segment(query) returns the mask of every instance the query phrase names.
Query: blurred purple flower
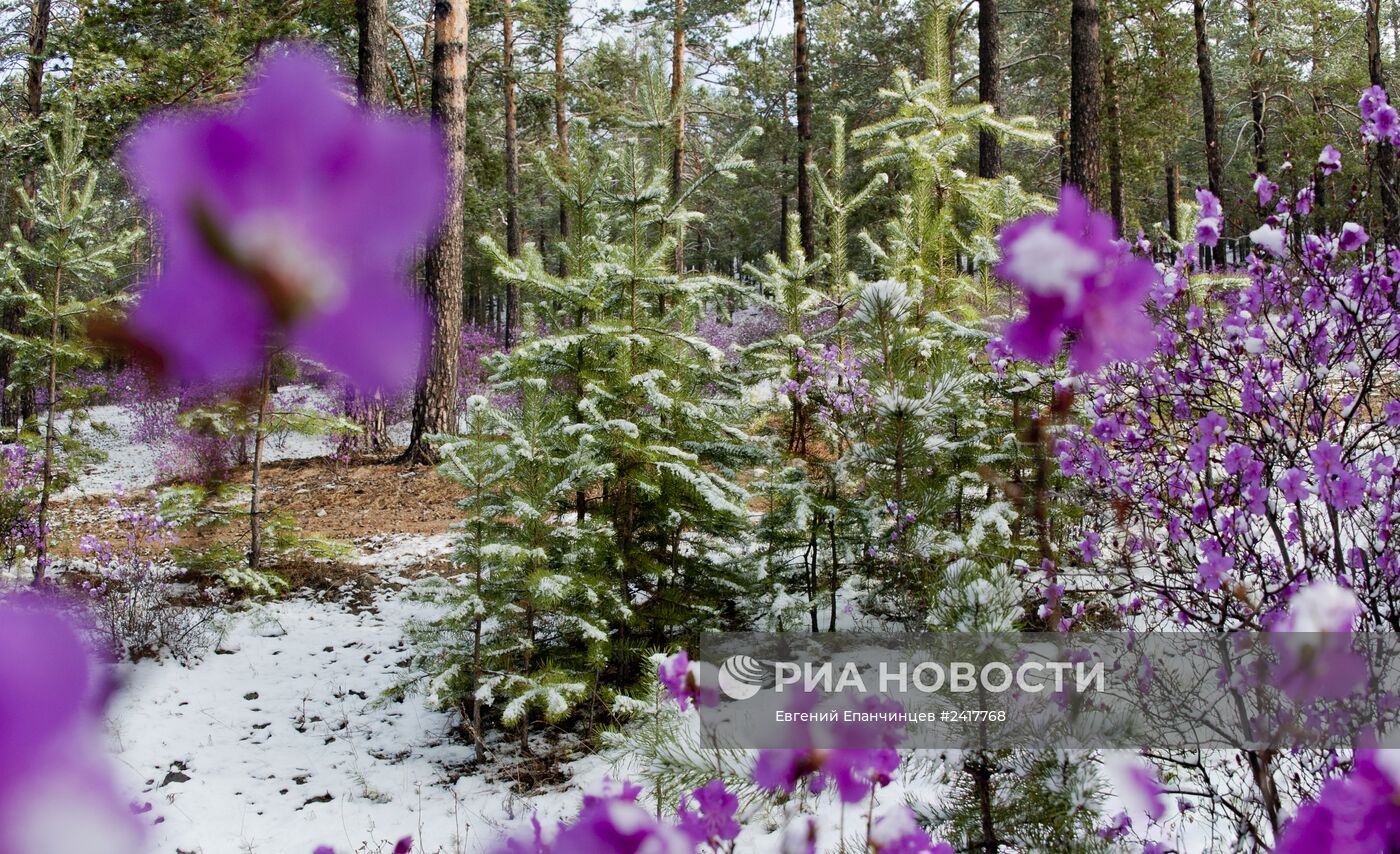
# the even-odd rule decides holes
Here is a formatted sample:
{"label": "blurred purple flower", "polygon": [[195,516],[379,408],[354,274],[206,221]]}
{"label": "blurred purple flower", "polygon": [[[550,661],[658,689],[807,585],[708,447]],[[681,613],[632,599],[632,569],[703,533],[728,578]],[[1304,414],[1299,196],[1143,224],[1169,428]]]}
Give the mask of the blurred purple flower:
{"label": "blurred purple flower", "polygon": [[1199,187],[1196,191],[1196,198],[1201,207],[1196,228],[1196,242],[1212,247],[1218,243],[1223,225],[1223,212],[1219,199],[1208,189]]}
{"label": "blurred purple flower", "polygon": [[1400,789],[1396,780],[1395,760],[1388,755],[1395,751],[1357,751],[1353,768],[1349,774],[1326,781],[1315,802],[1304,804],[1281,831],[1273,854],[1312,854],[1317,851],[1332,854],[1369,854],[1400,849]]}
{"label": "blurred purple flower", "polygon": [[1264,207],[1271,201],[1278,188],[1277,184],[1273,182],[1264,173],[1256,173],[1254,177],[1253,190],[1256,194],[1259,206]]}
{"label": "blurred purple flower", "polygon": [[550,849],[561,854],[674,854],[693,854],[698,846],[681,829],[658,822],[648,811],[632,801],[617,799],[601,799],[584,807],[575,822],[561,830]]}
{"label": "blurred purple flower", "polygon": [[1002,260],[996,273],[1021,288],[1027,297],[1027,316],[1007,327],[1006,342],[1018,356],[1047,364],[1055,358],[1067,332],[1073,339],[1069,353],[1071,368],[1078,373],[1093,372],[1109,361],[1138,361],[1152,352],[1155,342],[1152,326],[1142,307],[1148,294],[1161,278],[1152,262],[1132,256],[1117,239],[1113,218],[1092,208],[1071,184],[1061,190],[1059,210],[1054,214],[1036,214],[1022,218],[1001,231]]}
{"label": "blurred purple flower", "polygon": [[950,844],[945,842],[935,843],[929,834],[918,822],[913,812],[907,805],[900,804],[874,819],[869,834],[870,845],[876,854],[953,854],[954,850]]}
{"label": "blurred purple flower", "polygon": [[1345,511],[1359,507],[1364,499],[1365,481],[1347,466],[1342,457],[1342,449],[1334,443],[1323,441],[1309,452],[1318,486],[1318,495],[1328,504],[1338,510]]}
{"label": "blurred purple flower", "polygon": [[47,602],[37,597],[0,597],[0,854],[31,854],[35,852],[102,852],[106,854],[135,854],[144,848],[142,830],[127,801],[118,794],[101,742],[102,679],[75,628]]}
{"label": "blurred purple flower", "polygon": [[658,666],[658,679],[662,685],[675,700],[679,708],[683,711],[693,704],[697,708],[718,705],[719,700],[717,684],[702,684],[696,668],[691,665],[687,652],[683,650],[661,660]]}
{"label": "blurred purple flower", "polygon": [[1235,565],[1235,559],[1224,553],[1217,539],[1211,538],[1206,540],[1202,547],[1203,555],[1197,570],[1202,590],[1218,590],[1233,570]]}
{"label": "blurred purple flower", "polygon": [[446,183],[441,137],[425,124],[379,115],[354,106],[327,58],[317,52],[295,47],[263,63],[237,109],[155,117],[136,132],[125,151],[126,166],[134,186],[149,205],[161,234],[162,261],[130,316],[126,331],[174,380],[246,380],[257,371],[270,347],[288,347],[341,373],[360,388],[396,388],[409,382],[418,369],[426,318],[405,284],[401,272],[412,248],[424,240],[441,219]]}

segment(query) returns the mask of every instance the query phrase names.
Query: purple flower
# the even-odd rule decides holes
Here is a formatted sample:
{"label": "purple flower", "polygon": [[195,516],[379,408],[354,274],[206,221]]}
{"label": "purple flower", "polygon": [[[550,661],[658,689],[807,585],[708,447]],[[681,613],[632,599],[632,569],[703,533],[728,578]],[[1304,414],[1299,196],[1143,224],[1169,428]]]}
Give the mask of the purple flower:
{"label": "purple flower", "polygon": [[1363,226],[1355,222],[1345,222],[1342,227],[1338,245],[1342,251],[1355,251],[1359,249],[1369,241],[1369,236]]}
{"label": "purple flower", "polygon": [[1166,814],[1166,800],[1164,796],[1164,789],[1153,770],[1135,762],[1128,770],[1129,784],[1133,787],[1136,800],[1141,800],[1143,809],[1151,820],[1158,821]]}
{"label": "purple flower", "polygon": [[1316,198],[1315,190],[1310,186],[1301,189],[1297,192],[1294,208],[1297,214],[1304,216],[1310,214]]}
{"label": "purple flower", "polygon": [[1246,471],[1254,460],[1253,455],[1249,447],[1235,442],[1229,446],[1222,460],[1222,466],[1228,474],[1238,475]]}
{"label": "purple flower", "polygon": [[1264,173],[1259,173],[1254,176],[1253,191],[1256,193],[1259,206],[1264,207],[1271,201],[1278,188],[1276,184],[1270,180]]}
{"label": "purple flower", "polygon": [[601,799],[584,807],[574,823],[562,829],[549,849],[560,854],[675,854],[694,854],[697,844],[679,828],[660,823],[645,809],[630,800]]}
{"label": "purple flower", "polygon": [[1220,237],[1223,223],[1223,212],[1219,199],[1209,189],[1197,188],[1196,197],[1200,207],[1196,228],[1196,242],[1212,247],[1216,245]]}
{"label": "purple flower", "polygon": [[[852,718],[834,723],[830,730],[815,734],[804,725],[789,732],[792,748],[760,750],[752,774],[755,784],[762,789],[792,793],[801,782],[813,793],[821,793],[830,784],[835,784],[842,802],[853,803],[863,800],[873,788],[888,785],[900,761],[896,748],[903,737],[902,726],[888,723],[885,716],[894,716],[903,709],[897,702],[868,696],[854,709]],[[800,695],[796,710],[809,711],[818,699],[815,694]],[[816,743],[841,745],[837,747],[814,747]]]}
{"label": "purple flower", "polygon": [[876,854],[953,854],[954,850],[951,845],[945,842],[935,843],[929,834],[918,822],[913,812],[907,805],[900,804],[874,819],[869,834],[869,843]]}
{"label": "purple flower", "polygon": [[135,854],[144,848],[141,829],[128,804],[114,786],[109,764],[100,747],[100,676],[76,631],[59,613],[37,597],[0,598],[0,854],[27,854],[40,851],[100,851],[106,854]]}
{"label": "purple flower", "polygon": [[1329,505],[1340,511],[1346,511],[1359,507],[1364,499],[1365,481],[1343,462],[1341,448],[1330,442],[1322,441],[1308,453],[1313,463],[1318,486],[1318,495]]}
{"label": "purple flower", "polygon": [[1203,556],[1197,568],[1197,572],[1200,580],[1201,588],[1205,590],[1218,590],[1234,568],[1235,564],[1234,558],[1224,554],[1218,540],[1212,538],[1206,540],[1202,547]]}
{"label": "purple flower", "polygon": [[687,652],[683,650],[662,660],[658,666],[658,679],[675,701],[682,712],[692,704],[696,707],[719,705],[718,686],[702,685],[695,668],[691,666]]}
{"label": "purple flower", "polygon": [[1326,144],[1319,155],[1317,163],[1320,170],[1323,175],[1332,175],[1341,170],[1341,155],[1339,151],[1330,144]]}
{"label": "purple flower", "polygon": [[[727,791],[722,780],[716,779],[695,790],[688,796],[683,796],[678,814],[679,828],[697,843],[711,843],[734,840],[740,832],[740,826],[735,819],[739,804],[738,797]],[[691,811],[692,798],[696,809]]]}
{"label": "purple flower", "polygon": [[1062,189],[1057,214],[1033,214],[1010,225],[999,235],[1003,258],[996,273],[1025,291],[1028,315],[1007,327],[1006,342],[1018,356],[1047,364],[1055,358],[1067,333],[1071,336],[1070,363],[1075,373],[1093,372],[1109,361],[1136,361],[1146,357],[1154,347],[1153,328],[1142,307],[1148,294],[1160,281],[1160,275],[1151,262],[1132,256],[1116,238],[1113,218],[1092,208],[1071,184]]}
{"label": "purple flower", "polygon": [[1281,475],[1277,482],[1279,488],[1285,501],[1292,503],[1298,503],[1308,498],[1308,476],[1306,472],[1297,468],[1290,468]]}
{"label": "purple flower", "polygon": [[1388,97],[1383,87],[1374,85],[1363,91],[1358,103],[1358,109],[1364,122],[1374,119],[1377,111],[1388,104]]}
{"label": "purple flower", "polygon": [[161,234],[162,259],[129,318],[126,333],[176,381],[246,380],[257,372],[270,348],[287,347],[342,374],[360,388],[394,388],[408,383],[419,368],[419,349],[426,329],[424,312],[404,283],[402,272],[411,250],[428,236],[442,218],[445,178],[441,137],[427,125],[380,115],[353,106],[327,58],[308,50],[292,48],[263,63],[237,109],[158,117],[137,130],[124,155],[132,182],[151,209]]}
{"label": "purple flower", "polygon": [[1200,214],[1201,218],[1220,220],[1223,216],[1223,209],[1218,197],[1211,190],[1204,188],[1198,188],[1195,193],[1196,198],[1201,207]]}
{"label": "purple flower", "polygon": [[1082,559],[1086,565],[1092,564],[1094,560],[1098,557],[1100,550],[1101,536],[1098,532],[1092,531],[1088,531],[1079,546]]}
{"label": "purple flower", "polygon": [[1208,218],[1199,218],[1196,224],[1196,242],[1209,247],[1214,247],[1220,239],[1220,220]]}
{"label": "purple flower", "polygon": [[1368,854],[1372,852],[1391,851],[1400,846],[1400,793],[1392,751],[1357,751],[1353,768],[1347,775],[1326,781],[1315,802],[1304,804],[1282,830],[1273,854],[1311,854],[1322,850],[1333,854]]}

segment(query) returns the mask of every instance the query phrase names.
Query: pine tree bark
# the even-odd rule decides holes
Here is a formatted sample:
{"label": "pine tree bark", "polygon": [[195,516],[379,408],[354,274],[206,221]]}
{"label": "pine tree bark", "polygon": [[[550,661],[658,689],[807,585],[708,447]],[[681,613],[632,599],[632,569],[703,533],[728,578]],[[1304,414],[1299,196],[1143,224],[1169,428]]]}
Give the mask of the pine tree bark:
{"label": "pine tree bark", "polygon": [[[1208,187],[1216,197],[1224,201],[1222,182],[1222,165],[1219,141],[1218,116],[1214,91],[1214,84],[1207,30],[1205,0],[1193,0],[1193,15],[1196,43],[1197,64],[1202,104]],[[1214,250],[1214,260],[1217,266],[1225,262],[1225,241],[1219,241]]]}
{"label": "pine tree bark", "polygon": [[1116,81],[1117,47],[1114,39],[1111,0],[1104,0],[1103,15],[1103,80],[1107,127],[1107,154],[1109,174],[1109,210],[1121,232],[1125,226],[1122,145],[1122,128],[1119,97]]}
{"label": "pine tree bark", "polygon": [[[509,256],[514,258],[520,255],[522,239],[518,204],[519,184],[519,155],[516,106],[516,88],[514,70],[514,13],[512,0],[502,0],[504,112],[505,180],[506,202],[506,249]],[[519,291],[517,283],[509,282],[506,288],[506,314],[503,341],[507,351],[511,348],[518,321],[519,307]]]}
{"label": "pine tree bark", "polygon": [[788,191],[791,187],[789,143],[787,137],[787,132],[790,122],[790,115],[787,89],[785,88],[781,95],[782,126],[783,130],[780,176],[781,185],[780,194],[780,219],[778,233],[778,256],[785,265],[789,260],[788,245],[788,221],[790,210],[790,199]]}
{"label": "pine tree bark", "polygon": [[[1381,141],[1376,146],[1375,156],[1383,218],[1383,230],[1387,242],[1394,244],[1400,231],[1400,215],[1395,182],[1395,149],[1389,142]],[[1372,85],[1385,87],[1380,38],[1380,0],[1366,0],[1366,28],[1369,78]]]}
{"label": "pine tree bark", "polygon": [[436,455],[426,437],[455,430],[465,261],[463,209],[466,162],[465,152],[467,53],[470,0],[435,0],[431,110],[446,138],[448,177],[447,215],[442,228],[426,254],[426,297],[433,314],[426,373],[416,393],[410,442],[401,459],[411,463],[432,463]]}
{"label": "pine tree bark", "polygon": [[815,258],[817,253],[814,194],[809,172],[812,164],[812,96],[809,69],[806,0],[793,0],[794,26],[794,64],[796,99],[798,153],[797,174],[797,204],[799,216],[799,229],[804,252],[809,260]]}
{"label": "pine tree bark", "polygon": [[[675,0],[672,36],[672,57],[670,91],[670,108],[673,114],[673,135],[670,168],[670,198],[674,201],[680,198],[684,184],[684,161],[686,148],[685,59],[686,55],[685,0]],[[673,270],[679,275],[685,271],[685,235],[683,227],[677,227],[673,262]]]}
{"label": "pine tree bark", "polygon": [[47,46],[47,41],[51,17],[51,0],[32,0],[30,27],[28,37],[28,55],[26,73],[26,108],[30,118],[38,118],[42,113],[42,86]]}
{"label": "pine tree bark", "polygon": [[1099,204],[1099,143],[1102,88],[1098,0],[1073,0],[1071,22],[1071,94],[1069,178],[1093,205]]}
{"label": "pine tree bark", "polygon": [[1260,75],[1263,58],[1263,50],[1259,43],[1259,30],[1257,0],[1246,0],[1246,20],[1250,52],[1248,60],[1249,74],[1249,93],[1251,108],[1253,143],[1256,173],[1265,174],[1268,168],[1264,119],[1266,107],[1266,98]]}
{"label": "pine tree bark", "polygon": [[361,102],[380,108],[387,103],[387,55],[388,21],[387,0],[356,0],[356,10],[358,45],[357,91]]}
{"label": "pine tree bark", "polygon": [[[357,89],[359,98],[363,104],[377,108],[383,107],[387,100],[388,60],[387,56],[388,22],[387,0],[356,0],[356,10],[358,45]],[[340,444],[339,452],[346,454],[365,452],[378,453],[387,449],[389,442],[384,404],[378,391],[363,391],[347,388],[344,401],[345,414],[359,426],[361,433],[347,435]]]}
{"label": "pine tree bark", "polygon": [[[997,0],[979,0],[978,8],[979,64],[979,101],[1000,110],[1000,33]],[[996,178],[1001,170],[1001,158],[1000,141],[993,132],[983,129],[979,136],[979,156],[978,175],[983,178]]]}

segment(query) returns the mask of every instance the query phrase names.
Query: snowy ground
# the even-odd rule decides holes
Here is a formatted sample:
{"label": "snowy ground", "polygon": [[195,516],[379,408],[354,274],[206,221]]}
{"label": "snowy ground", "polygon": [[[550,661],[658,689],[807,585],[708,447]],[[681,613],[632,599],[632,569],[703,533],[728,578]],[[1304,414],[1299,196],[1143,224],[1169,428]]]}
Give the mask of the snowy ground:
{"label": "snowy ground", "polygon": [[[231,617],[217,649],[189,668],[173,661],[144,662],[129,669],[125,687],[112,713],[110,735],[140,800],[151,802],[157,852],[307,852],[324,843],[343,851],[387,851],[400,836],[412,834],[426,852],[476,852],[530,812],[562,818],[578,807],[576,792],[544,793],[526,804],[510,793],[510,785],[466,770],[472,752],[453,730],[449,715],[431,710],[415,695],[401,702],[385,701],[381,695],[403,677],[407,652],[402,626],[416,611],[401,598],[386,593],[358,612],[341,603],[298,599],[276,602]],[[607,763],[589,757],[572,766],[582,784],[602,778]]]}

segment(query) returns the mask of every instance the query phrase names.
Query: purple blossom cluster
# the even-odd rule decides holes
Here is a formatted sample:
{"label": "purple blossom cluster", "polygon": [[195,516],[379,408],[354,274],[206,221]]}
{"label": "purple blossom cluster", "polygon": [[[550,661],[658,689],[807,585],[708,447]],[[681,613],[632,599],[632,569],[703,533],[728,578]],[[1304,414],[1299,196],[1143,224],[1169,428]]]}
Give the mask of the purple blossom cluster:
{"label": "purple blossom cluster", "polygon": [[529,836],[509,838],[496,849],[497,854],[667,854],[694,854],[701,845],[716,845],[736,839],[740,831],[736,816],[739,807],[738,798],[728,791],[721,780],[715,779],[682,797],[674,824],[662,821],[636,802],[642,789],[629,783],[605,780],[602,792],[585,796],[580,814],[571,822],[561,824],[549,835],[537,818],[532,821],[532,832]]}
{"label": "purple blossom cluster", "polygon": [[[0,545],[4,550],[5,558],[11,567],[23,556],[37,554],[41,538],[38,517],[39,488],[41,479],[42,458],[20,443],[0,444]],[[47,561],[50,557],[43,555],[38,559]]]}
{"label": "purple blossom cluster", "polygon": [[811,404],[820,418],[830,421],[842,417],[864,413],[869,410],[872,399],[869,383],[862,376],[863,362],[853,349],[828,343],[822,350],[815,352],[803,347],[796,348],[797,369],[796,376],[788,379],[778,388],[780,393],[789,395],[799,404]]}
{"label": "purple blossom cluster", "polygon": [[1362,122],[1360,129],[1363,139],[1369,143],[1386,142],[1395,145],[1400,142],[1400,115],[1393,106],[1389,104],[1387,92],[1380,85],[1374,85],[1363,92],[1358,103],[1358,109]]}

